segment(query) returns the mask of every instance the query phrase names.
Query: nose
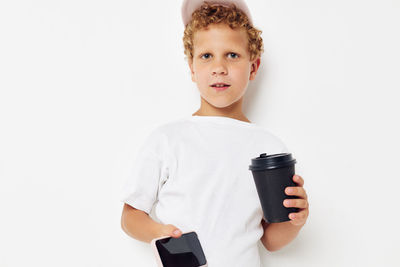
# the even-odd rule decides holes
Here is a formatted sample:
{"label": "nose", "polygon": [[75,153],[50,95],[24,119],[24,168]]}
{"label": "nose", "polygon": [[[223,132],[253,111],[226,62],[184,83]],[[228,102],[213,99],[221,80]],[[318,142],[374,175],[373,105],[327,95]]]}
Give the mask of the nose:
{"label": "nose", "polygon": [[222,63],[222,60],[216,60],[212,67],[212,75],[219,74],[221,74],[226,75],[227,73],[227,69],[223,61]]}

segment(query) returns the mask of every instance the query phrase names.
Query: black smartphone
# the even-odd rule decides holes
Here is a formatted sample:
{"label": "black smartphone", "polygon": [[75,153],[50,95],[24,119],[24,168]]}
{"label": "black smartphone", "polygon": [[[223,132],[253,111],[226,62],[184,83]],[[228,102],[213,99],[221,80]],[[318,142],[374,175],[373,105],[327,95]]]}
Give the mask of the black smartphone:
{"label": "black smartphone", "polygon": [[162,237],[151,240],[151,245],[156,256],[157,263],[159,267],[195,267],[208,266],[205,256],[196,232],[193,231],[182,234],[180,238],[166,237]]}

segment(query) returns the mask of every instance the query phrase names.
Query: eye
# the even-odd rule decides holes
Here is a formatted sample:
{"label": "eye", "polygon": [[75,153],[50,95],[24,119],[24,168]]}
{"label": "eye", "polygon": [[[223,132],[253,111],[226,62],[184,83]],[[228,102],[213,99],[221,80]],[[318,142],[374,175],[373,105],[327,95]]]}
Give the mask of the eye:
{"label": "eye", "polygon": [[[204,53],[206,54],[201,55],[201,58],[203,58],[203,56],[207,55],[211,55],[208,53]],[[209,57],[205,58],[205,59],[209,59],[207,58]]]}
{"label": "eye", "polygon": [[[209,59],[211,55],[209,54],[211,53],[205,53],[200,56],[200,57],[204,59]],[[239,56],[239,55],[233,52],[230,52],[229,54],[228,52],[228,56],[232,56],[232,58],[238,58]],[[205,57],[206,56],[208,57]]]}
{"label": "eye", "polygon": [[229,55],[235,55],[234,58],[237,58],[238,56],[236,53],[232,52],[230,52]]}

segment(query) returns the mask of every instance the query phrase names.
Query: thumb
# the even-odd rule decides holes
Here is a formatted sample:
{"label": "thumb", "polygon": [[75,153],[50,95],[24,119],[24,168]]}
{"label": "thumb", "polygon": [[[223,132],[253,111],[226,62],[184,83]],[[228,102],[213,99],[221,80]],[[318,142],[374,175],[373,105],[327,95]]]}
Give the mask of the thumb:
{"label": "thumb", "polygon": [[181,236],[182,234],[181,230],[175,226],[171,224],[167,225],[166,224],[167,231],[167,235],[171,236],[175,238],[177,238]]}
{"label": "thumb", "polygon": [[180,230],[177,228],[173,229],[173,230],[171,234],[171,236],[177,238],[181,236],[182,234],[181,230]]}

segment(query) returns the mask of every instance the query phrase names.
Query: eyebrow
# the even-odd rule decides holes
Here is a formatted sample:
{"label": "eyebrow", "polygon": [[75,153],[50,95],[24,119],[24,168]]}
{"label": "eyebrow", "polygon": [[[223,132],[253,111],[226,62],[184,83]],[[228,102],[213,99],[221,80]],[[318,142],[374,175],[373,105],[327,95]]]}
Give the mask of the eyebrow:
{"label": "eyebrow", "polygon": [[[242,50],[240,49],[234,48],[232,49],[228,49],[223,52],[223,54],[230,53],[234,52],[235,53],[241,54],[242,52]],[[198,54],[211,53],[212,55],[213,51],[212,53],[209,49],[202,49],[204,50],[198,49],[199,53],[198,51]]]}

